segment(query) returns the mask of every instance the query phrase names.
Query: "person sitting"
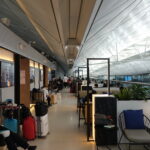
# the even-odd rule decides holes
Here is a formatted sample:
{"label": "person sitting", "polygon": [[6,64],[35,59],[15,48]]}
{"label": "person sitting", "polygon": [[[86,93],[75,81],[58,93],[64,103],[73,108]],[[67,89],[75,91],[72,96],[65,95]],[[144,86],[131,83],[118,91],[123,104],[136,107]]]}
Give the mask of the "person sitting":
{"label": "person sitting", "polygon": [[36,146],[30,146],[25,139],[20,136],[17,134],[13,132],[12,132],[8,129],[1,125],[0,126],[0,136],[2,140],[2,135],[4,138],[3,137],[4,142],[3,140],[4,145],[6,143],[8,150],[18,150],[17,147],[21,147],[25,150],[35,150],[36,148]]}

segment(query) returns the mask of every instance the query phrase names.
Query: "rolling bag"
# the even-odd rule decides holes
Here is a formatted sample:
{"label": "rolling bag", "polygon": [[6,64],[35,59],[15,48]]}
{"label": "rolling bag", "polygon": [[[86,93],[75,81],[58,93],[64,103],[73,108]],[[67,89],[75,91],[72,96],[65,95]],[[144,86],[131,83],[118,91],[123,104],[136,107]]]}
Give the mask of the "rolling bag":
{"label": "rolling bag", "polygon": [[36,132],[35,121],[35,119],[31,116],[28,117],[23,120],[22,132],[23,130],[23,137],[28,140],[34,140],[36,136]]}
{"label": "rolling bag", "polygon": [[56,94],[52,94],[50,95],[51,99],[51,104],[56,104],[57,102],[57,95]]}
{"label": "rolling bag", "polygon": [[48,114],[45,115],[40,117],[36,117],[37,130],[35,131],[37,131],[37,135],[38,137],[42,137],[46,136],[49,132],[48,116]]}
{"label": "rolling bag", "polygon": [[46,115],[48,111],[48,107],[47,103],[43,102],[37,102],[35,106],[35,110],[36,116],[42,116]]}

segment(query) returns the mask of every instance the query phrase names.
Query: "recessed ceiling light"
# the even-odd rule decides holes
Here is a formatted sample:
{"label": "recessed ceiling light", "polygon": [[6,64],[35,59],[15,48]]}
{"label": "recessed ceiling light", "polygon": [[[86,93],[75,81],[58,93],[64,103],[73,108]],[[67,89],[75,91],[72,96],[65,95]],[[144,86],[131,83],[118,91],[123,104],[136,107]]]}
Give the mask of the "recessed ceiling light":
{"label": "recessed ceiling light", "polygon": [[66,44],[65,49],[68,49],[68,45],[67,46]]}
{"label": "recessed ceiling light", "polygon": [[5,17],[0,19],[3,24],[7,26],[10,26],[10,19],[9,19]]}
{"label": "recessed ceiling light", "polygon": [[42,51],[41,54],[44,55],[46,53]]}
{"label": "recessed ceiling light", "polygon": [[79,51],[80,47],[80,46],[76,46],[76,47]]}

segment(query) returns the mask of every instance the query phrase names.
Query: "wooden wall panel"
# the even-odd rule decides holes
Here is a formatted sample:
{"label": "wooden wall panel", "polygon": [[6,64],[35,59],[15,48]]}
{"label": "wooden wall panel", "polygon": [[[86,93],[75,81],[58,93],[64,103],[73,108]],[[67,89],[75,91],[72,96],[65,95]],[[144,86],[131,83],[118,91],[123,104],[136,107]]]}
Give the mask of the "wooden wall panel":
{"label": "wooden wall panel", "polygon": [[29,63],[29,59],[22,57],[21,56],[20,63],[20,103],[23,104],[25,104],[28,108],[30,104],[30,74]]}
{"label": "wooden wall panel", "polygon": [[44,66],[43,67],[44,74],[43,72],[44,75],[43,76],[44,80],[43,78],[44,83],[44,87],[48,87],[48,67]]}

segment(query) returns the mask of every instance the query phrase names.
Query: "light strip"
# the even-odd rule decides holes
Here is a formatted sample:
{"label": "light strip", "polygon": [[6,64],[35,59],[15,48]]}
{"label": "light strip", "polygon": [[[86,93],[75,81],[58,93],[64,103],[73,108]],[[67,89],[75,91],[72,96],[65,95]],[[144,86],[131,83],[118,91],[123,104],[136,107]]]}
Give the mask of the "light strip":
{"label": "light strip", "polygon": [[35,64],[35,68],[39,69],[39,65],[36,61]]}
{"label": "light strip", "polygon": [[3,60],[9,61],[12,62],[14,61],[14,54],[11,52],[5,49],[1,48],[0,49],[0,59]]}
{"label": "light strip", "polygon": [[105,94],[93,94],[92,97],[92,138],[95,142],[95,98],[98,97],[107,97],[111,95]]}
{"label": "light strip", "polygon": [[43,66],[44,65],[40,64],[40,69],[43,70]]}
{"label": "light strip", "polygon": [[30,67],[34,67],[34,61],[30,60]]}

